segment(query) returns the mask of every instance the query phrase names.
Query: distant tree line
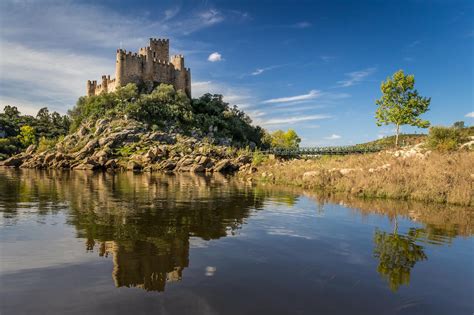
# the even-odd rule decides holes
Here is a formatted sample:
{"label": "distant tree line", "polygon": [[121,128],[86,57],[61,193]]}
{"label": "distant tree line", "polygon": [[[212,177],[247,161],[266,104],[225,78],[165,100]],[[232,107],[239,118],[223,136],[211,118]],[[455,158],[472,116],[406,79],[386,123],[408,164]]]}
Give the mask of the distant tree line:
{"label": "distant tree line", "polygon": [[56,112],[50,113],[46,107],[40,109],[36,116],[26,115],[22,115],[17,107],[6,105],[0,115],[0,159],[17,153],[26,148],[31,144],[35,144],[44,143],[58,138],[67,134],[70,127],[70,118],[66,115],[62,115]]}

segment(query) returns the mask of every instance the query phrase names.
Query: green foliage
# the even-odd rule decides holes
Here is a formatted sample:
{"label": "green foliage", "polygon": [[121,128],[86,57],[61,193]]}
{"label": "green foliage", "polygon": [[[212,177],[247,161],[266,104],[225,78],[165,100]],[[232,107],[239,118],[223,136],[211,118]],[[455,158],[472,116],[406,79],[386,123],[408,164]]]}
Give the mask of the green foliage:
{"label": "green foliage", "polygon": [[193,129],[199,129],[203,134],[212,133],[212,137],[231,138],[234,145],[244,147],[252,142],[260,147],[263,129],[251,125],[251,119],[243,112],[223,101],[222,95],[216,95],[206,94],[197,99],[189,100],[185,93],[180,91],[176,92],[172,85],[160,84],[150,94],[140,93],[135,84],[128,84],[115,92],[93,96],[80,98],[75,106],[69,113],[72,119],[72,130],[76,130],[85,119],[95,119],[106,116],[126,116],[148,124],[153,130],[175,128],[188,132]]}
{"label": "green foliage", "polygon": [[135,84],[130,84],[119,88],[115,92],[109,93],[103,93],[99,95],[87,97],[84,96],[79,98],[75,106],[68,113],[72,120],[71,126],[71,130],[74,131],[79,127],[84,120],[89,119],[94,120],[105,116],[112,117],[120,115],[124,115],[126,110],[135,102],[138,96],[138,90]]}
{"label": "green foliage", "polygon": [[5,139],[1,139],[2,143],[0,146],[0,155],[4,158],[17,153],[22,149],[26,148],[30,143],[36,143],[37,139],[43,138],[48,139],[55,139],[66,134],[69,129],[70,121],[68,116],[62,116],[56,112],[50,113],[47,108],[40,109],[36,117],[21,114],[16,107],[7,105],[0,115],[0,133],[4,134]]}
{"label": "green foliage", "polygon": [[397,291],[401,285],[408,285],[410,281],[410,276],[411,270],[418,261],[422,261],[427,259],[427,257],[422,246],[416,244],[416,230],[412,230],[406,235],[398,235],[398,233],[389,233],[376,230],[374,237],[375,248],[374,249],[374,255],[379,261],[377,269],[379,274],[386,278],[392,291]]}
{"label": "green foliage", "polygon": [[138,99],[130,104],[125,108],[125,112],[133,118],[137,120],[160,126],[172,125],[185,128],[192,122],[193,118],[192,108],[190,102],[185,93],[178,91],[177,93],[171,85],[161,84],[149,94],[141,94]]}
{"label": "green foliage", "polygon": [[54,111],[51,115],[48,109],[45,107],[40,109],[36,117],[34,125],[36,131],[35,135],[38,139],[43,137],[48,139],[53,138],[57,138],[68,133],[70,126],[70,120],[68,116],[62,116],[58,113]]}
{"label": "green foliage", "polygon": [[427,142],[428,147],[441,151],[452,151],[458,148],[459,145],[465,141],[467,141],[467,138],[460,128],[435,126],[430,128],[428,137]]}
{"label": "green foliage", "polygon": [[129,144],[122,146],[115,149],[115,154],[120,156],[123,157],[129,157],[133,154],[137,152],[138,152],[136,147],[135,144]]}
{"label": "green foliage", "polygon": [[454,121],[453,128],[461,129],[465,128],[465,122],[463,121],[456,121],[455,123]]}
{"label": "green foliage", "polygon": [[295,149],[299,147],[299,142],[300,144],[301,140],[297,134],[293,129],[288,129],[285,133],[283,130],[279,130],[275,131],[271,134],[271,147],[274,148],[291,149]]}
{"label": "green foliage", "polygon": [[251,125],[252,122],[249,116],[235,106],[231,106],[227,103],[223,101],[222,95],[212,94],[207,93],[197,99],[193,99],[191,104],[194,115],[194,122],[195,126],[205,132],[213,132],[216,136],[232,138],[234,145],[240,146],[245,146],[252,143],[260,147],[262,146],[262,138],[264,134],[264,130],[258,126],[255,127]]}
{"label": "green foliage", "polygon": [[27,125],[20,127],[20,134],[18,137],[18,138],[23,146],[26,147],[36,142],[35,132],[34,128],[28,125]]}
{"label": "green foliage", "polygon": [[0,138],[0,160],[6,159],[8,157],[16,153],[17,153],[18,149],[21,145],[21,144],[17,138],[16,138],[10,137],[12,138]]}
{"label": "green foliage", "polygon": [[45,136],[41,137],[38,143],[38,146],[37,151],[39,152],[43,152],[47,150],[52,149],[60,139],[56,138],[52,139],[47,139]]}
{"label": "green foliage", "polygon": [[398,137],[401,125],[408,125],[424,128],[429,127],[430,123],[426,120],[422,120],[419,116],[428,110],[431,99],[419,95],[417,90],[414,88],[415,80],[413,75],[405,75],[403,71],[399,70],[391,77],[381,84],[382,97],[376,101],[378,108],[375,114],[377,121],[377,125],[381,126],[383,124],[387,125],[392,124],[396,124],[396,145],[398,145]]}
{"label": "green foliage", "polygon": [[259,166],[260,165],[267,160],[268,157],[259,150],[257,150],[253,152],[252,164],[255,166]]}

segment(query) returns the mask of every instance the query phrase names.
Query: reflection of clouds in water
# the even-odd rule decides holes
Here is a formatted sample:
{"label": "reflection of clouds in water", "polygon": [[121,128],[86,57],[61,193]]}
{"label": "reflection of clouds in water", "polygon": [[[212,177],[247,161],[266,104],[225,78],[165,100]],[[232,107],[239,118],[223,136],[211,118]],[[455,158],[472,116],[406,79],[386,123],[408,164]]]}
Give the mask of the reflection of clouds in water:
{"label": "reflection of clouds in water", "polygon": [[206,248],[209,246],[209,242],[200,238],[196,237],[191,237],[189,240],[189,244],[190,248]]}
{"label": "reflection of clouds in water", "polygon": [[208,276],[213,276],[216,270],[216,267],[211,266],[207,266],[205,270],[206,270],[205,275]]}
{"label": "reflection of clouds in water", "polygon": [[293,237],[302,238],[310,240],[313,238],[309,236],[307,236],[301,235],[292,230],[280,227],[281,228],[276,227],[272,227],[267,230],[267,234],[270,235],[286,236]]}

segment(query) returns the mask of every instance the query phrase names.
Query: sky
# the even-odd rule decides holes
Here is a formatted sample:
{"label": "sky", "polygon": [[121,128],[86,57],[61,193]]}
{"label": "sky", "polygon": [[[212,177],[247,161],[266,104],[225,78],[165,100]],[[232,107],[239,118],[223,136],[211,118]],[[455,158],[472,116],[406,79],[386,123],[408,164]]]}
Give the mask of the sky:
{"label": "sky", "polygon": [[[393,125],[378,127],[375,122],[375,100],[381,97],[380,83],[399,69],[415,76],[415,86],[421,95],[431,97],[430,111],[422,116],[434,125],[448,125],[461,120],[472,126],[474,122],[473,81],[474,1],[268,1],[67,1],[2,0],[0,4],[0,106],[14,105],[24,114],[35,114],[41,106],[62,113],[73,107],[78,97],[85,94],[86,80],[99,80],[103,74],[114,74],[116,48],[122,48],[134,52],[147,45],[150,37],[169,38],[171,54],[184,54],[186,66],[191,68],[193,97],[198,97],[206,92],[222,94],[225,100],[245,111],[255,123],[271,131],[292,128],[301,136],[303,146],[342,145],[360,143],[393,134]],[[427,132],[422,129],[403,126],[402,132]]]}

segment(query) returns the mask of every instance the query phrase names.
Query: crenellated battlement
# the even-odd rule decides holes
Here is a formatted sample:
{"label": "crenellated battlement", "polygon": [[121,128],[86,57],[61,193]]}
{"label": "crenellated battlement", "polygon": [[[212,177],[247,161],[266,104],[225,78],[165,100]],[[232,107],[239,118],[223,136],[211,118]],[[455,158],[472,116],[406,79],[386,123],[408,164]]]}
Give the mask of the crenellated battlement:
{"label": "crenellated battlement", "polygon": [[191,85],[190,68],[184,68],[184,55],[175,55],[170,58],[169,53],[169,39],[150,38],[148,46],[140,48],[138,52],[133,52],[120,49],[116,49],[116,65],[115,78],[111,80],[110,75],[106,76],[102,76],[102,81],[99,85],[96,81],[87,81],[87,96],[115,91],[116,87],[123,86],[129,83],[148,83],[146,82],[172,84],[176,90],[184,90],[188,96],[191,97]]}

